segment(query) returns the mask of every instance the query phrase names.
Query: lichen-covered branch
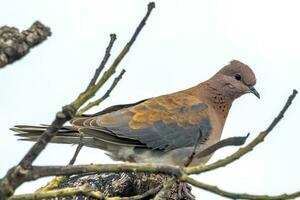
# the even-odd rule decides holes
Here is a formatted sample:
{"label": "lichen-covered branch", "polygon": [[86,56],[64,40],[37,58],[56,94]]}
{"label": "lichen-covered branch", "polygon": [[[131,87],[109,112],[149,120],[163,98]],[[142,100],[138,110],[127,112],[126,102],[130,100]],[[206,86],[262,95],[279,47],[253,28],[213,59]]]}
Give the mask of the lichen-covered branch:
{"label": "lichen-covered branch", "polygon": [[265,137],[267,136],[283,117],[285,113],[298,93],[297,90],[293,90],[293,92],[289,97],[286,103],[283,108],[278,115],[272,122],[268,128],[264,131],[263,131],[254,139],[246,146],[241,148],[237,151],[231,155],[214,163],[208,165],[191,167],[185,169],[185,173],[190,174],[199,174],[204,172],[213,170],[220,167],[223,167],[235,161],[243,156],[249,152],[253,150],[253,148],[259,144],[264,141]]}
{"label": "lichen-covered branch", "polygon": [[[121,173],[98,173],[91,175],[81,175],[67,178],[66,180],[60,183],[57,187],[50,191],[41,191],[34,193],[28,194],[16,195],[11,197],[12,200],[19,200],[24,199],[28,200],[39,199],[62,199],[66,200],[77,199],[92,199],[119,200],[129,200],[150,199],[156,195],[162,187],[163,183],[169,180],[169,175],[132,172],[123,172]],[[178,199],[176,190],[177,184],[171,185],[170,190],[166,191],[164,198],[170,198],[174,200]],[[94,196],[90,196],[91,192],[93,192]],[[69,193],[71,189],[73,193]]]}
{"label": "lichen-covered branch", "polygon": [[98,191],[96,191],[87,183],[84,184],[84,185],[76,187],[65,188],[59,189],[54,189],[50,191],[32,193],[17,195],[15,195],[9,198],[9,200],[29,200],[54,199],[58,199],[60,198],[65,199],[69,197],[70,198],[75,196],[82,195],[87,197],[91,197],[95,199],[116,200],[139,200],[152,197],[153,196],[160,190],[161,186],[161,185],[158,186],[154,188],[152,188],[142,194],[133,196],[125,197],[121,197],[117,196],[113,197],[109,197],[105,196],[102,192]]}
{"label": "lichen-covered branch", "polygon": [[174,177],[165,182],[163,187],[155,196],[153,200],[158,200],[163,199],[171,189],[172,187],[176,182],[176,178]]}
{"label": "lichen-covered branch", "polygon": [[54,198],[63,197],[67,197],[74,196],[78,194],[82,194],[86,196],[92,197],[96,199],[104,199],[104,195],[101,192],[97,191],[93,191],[93,190],[88,184],[84,184],[84,185],[77,187],[69,188],[57,189],[45,192],[41,192],[31,193],[27,194],[15,195],[9,198],[9,200],[36,200]]}
{"label": "lichen-covered branch", "polygon": [[1,68],[21,58],[28,53],[31,48],[39,44],[45,40],[51,35],[50,29],[37,20],[30,28],[21,32],[15,27],[4,26],[0,27],[0,68]]}
{"label": "lichen-covered branch", "polygon": [[67,178],[66,176],[57,176],[55,177],[46,185],[38,189],[36,192],[46,192],[50,190],[52,190],[58,187],[59,184]]}
{"label": "lichen-covered branch", "polygon": [[298,197],[300,197],[300,191],[294,193],[288,194],[283,194],[275,196],[261,195],[256,195],[244,193],[235,193],[226,191],[219,188],[215,186],[200,182],[190,177],[186,176],[182,181],[186,181],[186,182],[191,184],[194,186],[205,190],[216,194],[221,196],[226,197],[233,199],[237,199],[254,200],[281,200],[294,199]]}

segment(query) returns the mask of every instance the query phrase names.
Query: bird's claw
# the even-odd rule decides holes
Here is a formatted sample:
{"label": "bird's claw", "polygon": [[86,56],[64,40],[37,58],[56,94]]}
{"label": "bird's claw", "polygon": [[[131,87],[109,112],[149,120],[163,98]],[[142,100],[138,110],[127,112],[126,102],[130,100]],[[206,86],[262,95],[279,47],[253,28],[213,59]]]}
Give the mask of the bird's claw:
{"label": "bird's claw", "polygon": [[[178,198],[181,199],[196,200],[195,196],[191,193],[191,191],[192,187],[186,183],[185,182],[181,182],[179,183],[178,194]],[[184,196],[183,194],[184,192]]]}

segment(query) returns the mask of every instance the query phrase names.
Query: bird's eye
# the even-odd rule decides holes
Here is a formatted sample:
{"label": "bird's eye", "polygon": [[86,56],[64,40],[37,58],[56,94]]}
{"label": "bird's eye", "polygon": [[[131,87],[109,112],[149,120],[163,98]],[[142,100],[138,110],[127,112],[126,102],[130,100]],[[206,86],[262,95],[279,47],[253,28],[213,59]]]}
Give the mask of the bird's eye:
{"label": "bird's eye", "polygon": [[234,77],[235,79],[240,81],[242,79],[241,74],[238,73],[234,75]]}

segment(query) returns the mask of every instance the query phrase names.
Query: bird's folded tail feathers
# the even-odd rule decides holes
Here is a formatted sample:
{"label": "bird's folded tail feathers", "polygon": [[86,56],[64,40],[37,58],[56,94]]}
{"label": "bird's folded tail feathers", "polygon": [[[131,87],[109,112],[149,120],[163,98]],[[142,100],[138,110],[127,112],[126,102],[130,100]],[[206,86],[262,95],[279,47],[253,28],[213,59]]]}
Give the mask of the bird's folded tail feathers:
{"label": "bird's folded tail feathers", "polygon": [[[125,146],[138,146],[142,144],[131,140],[127,140],[123,141],[115,137],[100,132],[94,133],[97,135],[96,139],[93,135],[93,130],[87,130],[83,128],[79,133],[74,127],[70,126],[63,126],[51,140],[50,143],[67,144],[77,144],[81,143],[85,146],[102,149],[103,150],[107,150],[113,143],[115,147],[116,146],[124,146],[123,142],[127,142]],[[27,125],[17,125],[10,129],[10,130],[14,131],[16,136],[21,137],[17,140],[26,141],[37,141],[44,131],[47,129],[48,125],[35,126]],[[82,133],[85,137],[80,137]]]}
{"label": "bird's folded tail feathers", "polygon": [[[65,126],[59,130],[55,137],[52,138],[51,143],[70,144],[78,144],[81,142],[86,146],[92,147],[96,147],[104,149],[106,148],[106,145],[98,141],[95,141],[95,139],[91,137],[80,137],[80,133],[70,126]],[[15,132],[16,132],[16,136],[21,137],[17,140],[26,141],[37,141],[42,134],[47,128],[49,126],[45,125],[37,126],[21,125],[17,125],[10,129]]]}

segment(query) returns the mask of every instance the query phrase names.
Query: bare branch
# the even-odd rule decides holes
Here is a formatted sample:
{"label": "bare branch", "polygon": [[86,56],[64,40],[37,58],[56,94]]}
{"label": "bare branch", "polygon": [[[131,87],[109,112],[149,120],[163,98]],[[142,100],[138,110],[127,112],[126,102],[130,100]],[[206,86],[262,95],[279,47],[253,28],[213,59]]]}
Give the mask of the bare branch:
{"label": "bare branch", "polygon": [[202,132],[200,128],[199,127],[199,131],[197,139],[194,145],[194,146],[193,150],[191,154],[184,163],[184,166],[187,167],[190,165],[193,160],[196,153],[197,148],[199,143],[202,136]]}
{"label": "bare branch", "polygon": [[173,175],[177,177],[182,177],[182,169],[177,166],[160,164],[150,163],[123,163],[121,164],[105,164],[79,165],[57,166],[32,166],[31,169],[25,172],[27,174],[26,181],[34,180],[42,177],[53,176],[65,176],[79,174],[93,173],[98,172],[98,173],[115,172],[143,172],[160,173]]}
{"label": "bare branch", "polygon": [[108,47],[106,49],[105,54],[102,60],[100,65],[99,66],[96,70],[93,77],[90,82],[88,86],[85,91],[85,92],[89,90],[89,88],[90,88],[95,85],[98,78],[101,72],[104,68],[111,54],[110,53],[113,45],[116,39],[116,34],[110,34],[110,41]]}
{"label": "bare branch", "polygon": [[1,68],[8,64],[12,63],[26,55],[30,50],[33,47],[39,44],[44,41],[47,37],[51,35],[50,29],[37,20],[29,29],[25,30],[20,33],[18,29],[14,27],[10,27],[6,26],[0,27],[0,68]]}
{"label": "bare branch", "polygon": [[73,165],[75,162],[79,153],[83,146],[82,140],[83,136],[81,133],[80,137],[80,141],[78,145],[72,158],[69,163],[69,165]]}
{"label": "bare branch", "polygon": [[247,134],[247,136],[243,137],[229,137],[231,138],[224,139],[215,144],[200,152],[195,155],[196,158],[199,158],[207,156],[213,153],[221,148],[228,146],[239,146],[243,145],[246,141],[248,137],[251,134]]}
{"label": "bare branch", "polygon": [[[84,103],[89,100],[89,99],[95,95],[95,91],[99,90],[103,85],[115,72],[115,70],[118,65],[124,57],[129,51],[130,48],[136,39],[138,35],[146,23],[146,21],[151,13],[153,9],[155,6],[154,2],[152,2],[148,4],[148,7],[147,12],[145,16],[140,23],[137,28],[130,40],[125,46],[113,62],[112,64],[107,71],[105,71],[101,78],[98,81],[95,85],[91,87],[90,91],[88,92],[84,95],[80,95],[79,97]],[[75,102],[75,100],[72,104],[75,108],[78,108],[82,105],[78,105],[78,102]]]}
{"label": "bare branch", "polygon": [[114,80],[111,86],[110,87],[102,97],[94,101],[90,102],[84,107],[77,112],[77,115],[81,115],[88,110],[95,106],[99,105],[101,103],[110,96],[110,94],[114,88],[115,88],[118,83],[122,78],[123,75],[126,71],[123,69],[120,73]]}
{"label": "bare branch", "polygon": [[[130,40],[115,60],[111,67],[105,72],[96,85],[89,87],[89,89],[79,95],[72,103],[68,105],[63,107],[62,111],[58,112],[54,120],[51,124],[27,153],[16,167],[12,167],[7,173],[0,181],[0,199],[5,199],[13,194],[15,189],[22,183],[27,179],[28,174],[30,174],[30,169],[33,162],[43,150],[47,145],[51,139],[55,136],[58,130],[62,127],[64,123],[73,118],[73,117],[79,108],[94,95],[111,76],[114,73],[117,66],[129,50],[138,35],[145,24],[145,23],[151,12],[154,7],[154,3],[149,3],[148,8],[146,15],[141,22]],[[97,74],[98,70],[94,73]],[[95,78],[98,75],[94,75]],[[92,83],[95,81],[91,81]]]}
{"label": "bare branch", "polygon": [[215,186],[200,182],[190,177],[186,176],[182,181],[186,181],[186,182],[191,184],[194,186],[205,190],[216,194],[222,196],[227,197],[233,199],[238,199],[257,200],[280,200],[293,199],[299,197],[300,197],[300,191],[294,193],[288,194],[283,194],[276,196],[259,195],[255,195],[244,193],[235,193],[226,191],[219,188]]}
{"label": "bare branch", "polygon": [[253,140],[246,146],[240,149],[231,155],[214,163],[208,165],[202,166],[189,167],[185,169],[185,173],[190,174],[199,174],[204,172],[213,170],[217,168],[225,166],[235,161],[243,156],[249,152],[253,150],[253,148],[259,144],[264,141],[265,138],[273,128],[277,125],[279,121],[283,118],[284,114],[287,110],[296,96],[298,92],[294,89],[293,92],[289,97],[286,103],[283,108],[278,115],[272,122],[270,126],[264,131],[262,132]]}

